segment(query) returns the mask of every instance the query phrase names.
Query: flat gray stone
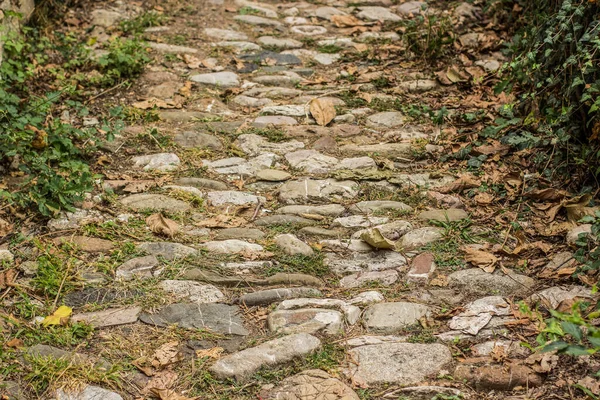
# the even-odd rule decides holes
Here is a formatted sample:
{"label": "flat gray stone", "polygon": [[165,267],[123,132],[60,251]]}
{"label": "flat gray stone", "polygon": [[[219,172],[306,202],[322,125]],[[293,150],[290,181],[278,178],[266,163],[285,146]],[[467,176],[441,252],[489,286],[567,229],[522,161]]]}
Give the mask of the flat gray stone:
{"label": "flat gray stone", "polygon": [[206,329],[213,332],[223,334],[245,336],[249,334],[248,330],[243,326],[243,321],[240,315],[240,311],[239,307],[222,304],[187,304],[178,303],[165,306],[155,314],[144,313],[140,315],[140,320],[145,323],[152,325],[163,327],[176,324],[179,327],[187,329]]}
{"label": "flat gray stone", "polygon": [[289,28],[291,32],[299,34],[303,36],[314,36],[321,35],[327,33],[327,29],[325,27],[316,25],[296,25]]}
{"label": "flat gray stone", "polygon": [[382,129],[385,128],[395,128],[401,126],[405,123],[405,119],[403,114],[399,112],[395,111],[390,111],[386,112],[382,112],[378,113],[372,115],[367,118],[366,125],[372,128]]}
{"label": "flat gray stone", "polygon": [[128,281],[137,278],[144,279],[159,275],[162,269],[163,268],[159,268],[159,261],[154,254],[142,257],[137,257],[127,261],[118,267],[115,272],[115,277],[119,280]]}
{"label": "flat gray stone", "polygon": [[337,15],[347,16],[349,14],[335,7],[327,6],[322,6],[324,7],[319,7],[317,8],[313,11],[314,15],[321,19],[330,20],[332,16]]}
{"label": "flat gray stone", "polygon": [[335,335],[343,332],[344,317],[339,311],[332,310],[309,308],[310,309],[287,310],[278,310],[269,314],[267,321],[269,329],[274,332],[278,332],[286,334],[303,333],[311,333],[322,332],[329,335]]}
{"label": "flat gray stone", "polygon": [[298,124],[297,120],[292,117],[287,116],[269,115],[265,116],[259,116],[253,121],[258,124],[271,125],[296,125]]}
{"label": "flat gray stone", "polygon": [[[412,225],[409,222],[401,220],[397,220],[392,222],[375,226],[374,228],[378,229],[382,236],[390,240],[395,241],[413,229]],[[352,236],[353,240],[359,238],[370,229],[364,229],[355,232]]]}
{"label": "flat gray stone", "polygon": [[399,16],[391,12],[388,8],[384,7],[359,7],[360,12],[357,15],[358,18],[364,19],[370,21],[389,21],[393,22],[402,20]]}
{"label": "flat gray stone", "polygon": [[200,246],[207,251],[221,254],[254,253],[263,252],[263,247],[257,244],[249,243],[241,240],[233,239],[228,240],[218,241],[212,241],[201,244]]}
{"label": "flat gray stone", "polygon": [[386,343],[357,347],[350,350],[347,355],[355,362],[350,363],[346,375],[355,383],[361,385],[377,385],[381,384],[412,385],[419,383],[430,377],[435,378],[438,373],[452,363],[452,355],[446,346],[439,344]]}
{"label": "flat gray stone", "polygon": [[261,114],[268,115],[280,115],[296,117],[302,117],[306,115],[306,110],[304,105],[275,105],[273,106],[266,106],[261,109]]}
{"label": "flat gray stone", "polygon": [[302,235],[310,236],[314,236],[328,238],[336,238],[344,236],[345,233],[338,230],[333,230],[320,227],[316,226],[308,226],[300,229],[299,232]]}
{"label": "flat gray stone", "polygon": [[354,228],[369,227],[373,227],[377,225],[384,224],[390,220],[386,217],[368,217],[361,215],[352,215],[354,216],[343,217],[339,217],[333,220],[331,226],[335,227],[338,226],[346,228]]}
{"label": "flat gray stone", "polygon": [[473,268],[454,272],[448,276],[449,287],[477,295],[493,295],[508,296],[525,294],[532,290],[536,280],[527,276],[514,273],[507,275],[499,271],[492,274],[486,272],[479,268]]}
{"label": "flat gray stone", "polygon": [[220,41],[222,42],[213,43],[212,46],[223,48],[227,48],[231,49],[237,53],[242,53],[261,50],[260,46],[252,42],[240,41]]}
{"label": "flat gray stone", "polygon": [[397,252],[385,250],[381,250],[376,252],[371,251],[363,253],[355,252],[351,254],[349,258],[344,258],[335,253],[329,253],[325,255],[324,264],[332,270],[336,274],[341,276],[354,273],[358,273],[372,271],[382,271],[403,268],[407,263],[406,258],[401,254]]}
{"label": "flat gray stone", "polygon": [[304,371],[296,375],[286,378],[274,388],[264,389],[260,392],[259,398],[265,400],[290,400],[303,399],[307,400],[311,399],[328,400],[359,400],[358,395],[347,385],[322,370],[315,369]]}
{"label": "flat gray stone", "polygon": [[124,198],[120,199],[121,204],[135,211],[150,210],[174,212],[182,212],[190,210],[192,207],[184,201],[175,199],[168,196],[157,194],[149,194],[142,193],[138,194],[134,194]]}
{"label": "flat gray stone", "polygon": [[148,242],[144,243],[140,243],[137,247],[138,250],[145,252],[153,256],[160,256],[169,261],[179,258],[184,258],[198,253],[198,250],[178,243],[166,242]]}
{"label": "flat gray stone", "polygon": [[393,211],[402,210],[411,211],[413,208],[402,202],[396,201],[383,200],[379,201],[363,201],[356,203],[349,207],[349,211],[354,214],[369,214],[379,212]]}
{"label": "flat gray stone", "polygon": [[279,49],[292,49],[299,48],[303,47],[303,43],[294,39],[278,38],[271,36],[262,36],[257,39],[257,42],[261,45],[267,47],[273,47]]}
{"label": "flat gray stone", "polygon": [[257,179],[272,182],[279,182],[289,180],[292,175],[284,171],[277,170],[271,169],[266,169],[257,172],[256,177]]}
{"label": "flat gray stone", "polygon": [[380,292],[376,291],[366,291],[358,294],[346,302],[351,305],[364,306],[368,306],[377,303],[383,302],[386,298]]}
{"label": "flat gray stone", "polygon": [[237,21],[251,25],[262,26],[268,26],[277,27],[284,25],[278,21],[271,19],[266,18],[253,15],[238,15],[233,18]]}
{"label": "flat gray stone", "polygon": [[285,158],[292,168],[298,169],[311,174],[322,174],[327,173],[333,169],[339,164],[339,160],[333,157],[322,154],[314,150],[300,150],[285,154]]}
{"label": "flat gray stone", "polygon": [[340,147],[340,152],[347,155],[358,156],[368,155],[376,153],[383,157],[393,159],[400,159],[404,160],[407,158],[411,158],[415,155],[413,153],[414,147],[409,143],[386,143],[382,144],[364,145],[351,144],[345,145]]}
{"label": "flat gray stone", "polygon": [[305,147],[304,143],[294,140],[276,143],[270,142],[264,137],[253,134],[242,134],[237,139],[235,143],[243,152],[250,156],[259,156],[265,153],[283,154],[300,149]]}
{"label": "flat gray stone", "polygon": [[128,324],[136,322],[142,309],[141,307],[133,307],[129,308],[116,308],[93,312],[76,314],[71,317],[71,321],[76,322],[83,322],[96,328],[100,328]]}
{"label": "flat gray stone", "polygon": [[151,48],[161,53],[180,54],[195,54],[199,52],[199,50],[195,48],[164,43],[159,43],[147,42],[146,44]]}
{"label": "flat gray stone", "polygon": [[132,161],[134,162],[134,167],[141,168],[146,171],[156,171],[165,172],[177,170],[177,169],[180,164],[180,159],[176,154],[172,153],[160,153],[156,154],[133,157]]}
{"label": "flat gray stone", "polygon": [[266,366],[274,367],[291,361],[297,358],[308,355],[318,349],[321,345],[320,340],[312,335],[304,333],[291,335],[269,341],[255,347],[249,348],[217,360],[209,370],[219,379],[234,378],[239,381],[249,378],[260,368]]}
{"label": "flat gray stone", "polygon": [[279,234],[275,239],[275,244],[282,249],[284,253],[291,255],[300,255],[309,256],[315,254],[312,248],[292,234]]}
{"label": "flat gray stone", "polygon": [[420,14],[422,10],[427,8],[427,3],[420,1],[409,1],[400,5],[396,9],[398,13],[407,16]]}
{"label": "flat gray stone", "polygon": [[175,143],[184,148],[207,148],[213,150],[219,150],[223,148],[221,141],[215,136],[206,133],[200,132],[187,131],[179,134],[175,135],[173,139]]}
{"label": "flat gray stone", "polygon": [[254,221],[254,225],[259,226],[265,226],[288,225],[290,224],[303,226],[308,225],[314,224],[316,222],[313,220],[294,215],[267,215],[269,216],[262,217]]}
{"label": "flat gray stone", "polygon": [[244,33],[231,30],[215,28],[204,28],[204,34],[212,38],[223,40],[232,41],[243,41],[248,40],[248,36]]}
{"label": "flat gray stone", "polygon": [[218,230],[215,236],[215,240],[241,239],[259,240],[264,239],[265,235],[262,231],[258,229],[246,228],[227,228]]}
{"label": "flat gray stone", "polygon": [[399,274],[394,270],[387,270],[383,271],[372,271],[357,273],[346,276],[340,280],[340,286],[346,288],[356,288],[368,283],[375,282],[380,285],[385,286],[392,286],[399,278]]}
{"label": "flat gray stone", "polygon": [[239,300],[240,304],[245,304],[246,306],[265,305],[289,299],[304,297],[319,297],[323,295],[318,289],[303,287],[297,287],[295,288],[288,288],[268,289],[242,295]]}
{"label": "flat gray stone", "polygon": [[119,394],[96,386],[92,386],[88,385],[82,390],[72,392],[59,389],[56,392],[56,400],[124,400]]}
{"label": "flat gray stone", "polygon": [[325,309],[335,309],[344,313],[346,322],[350,325],[354,325],[358,320],[360,318],[361,312],[360,308],[354,305],[351,305],[342,300],[336,299],[312,298],[298,298],[294,299],[287,299],[283,301],[277,306],[277,310],[291,310],[312,308]]}
{"label": "flat gray stone", "polygon": [[345,207],[339,204],[328,204],[326,205],[318,205],[314,206],[306,205],[293,205],[285,206],[278,208],[275,212],[278,214],[309,215],[318,215],[332,217],[336,217],[340,215],[345,212]]}
{"label": "flat gray stone", "polygon": [[226,71],[221,71],[223,72],[218,72],[203,74],[192,75],[189,79],[194,82],[202,84],[220,87],[235,87],[240,85],[239,79],[238,75],[232,72]]}
{"label": "flat gray stone", "polygon": [[262,107],[273,104],[272,100],[268,98],[257,98],[244,95],[239,95],[234,97],[231,101],[235,104],[244,107],[250,107],[257,108]]}
{"label": "flat gray stone", "polygon": [[224,296],[222,292],[213,285],[200,284],[199,282],[184,280],[164,280],[159,283],[159,287],[166,292],[174,295],[181,300],[185,300],[196,304],[207,303],[215,303],[223,300]]}
{"label": "flat gray stone", "polygon": [[90,24],[103,27],[110,27],[114,25],[125,17],[121,12],[108,10],[104,9],[95,9],[91,13],[92,20]]}
{"label": "flat gray stone", "polygon": [[365,310],[363,317],[363,322],[367,330],[384,334],[392,334],[400,332],[405,328],[419,323],[419,319],[425,316],[429,313],[429,308],[422,304],[402,302],[391,302],[387,303],[380,303],[372,305]]}
{"label": "flat gray stone", "polygon": [[402,238],[400,244],[401,248],[407,251],[411,250],[415,250],[427,245],[428,244],[436,242],[442,239],[444,231],[442,228],[436,227],[423,227],[411,231],[405,234]]}
{"label": "flat gray stone", "polygon": [[207,199],[209,204],[216,207],[226,205],[256,205],[260,203],[264,203],[267,201],[264,197],[242,192],[234,191],[215,191],[207,193]]}
{"label": "flat gray stone", "polygon": [[338,200],[338,201],[350,199],[354,197],[358,194],[358,184],[353,181],[338,181],[333,179],[319,180],[306,179],[297,181],[289,181],[285,183],[280,187],[279,196],[280,201],[285,204],[318,203],[331,203],[332,200]]}

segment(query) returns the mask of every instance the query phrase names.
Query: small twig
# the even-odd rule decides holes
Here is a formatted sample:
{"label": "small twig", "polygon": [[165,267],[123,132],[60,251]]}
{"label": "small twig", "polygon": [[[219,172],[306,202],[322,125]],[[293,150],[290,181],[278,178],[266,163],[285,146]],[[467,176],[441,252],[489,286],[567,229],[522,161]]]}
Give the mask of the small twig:
{"label": "small twig", "polygon": [[257,205],[254,211],[252,218],[251,217],[250,221],[254,221],[256,218],[262,205],[259,200],[257,204]]}
{"label": "small twig", "polygon": [[92,101],[114,90],[125,84],[128,81],[124,81],[119,84],[102,92],[97,95],[92,97],[85,102],[84,104],[88,104]]}

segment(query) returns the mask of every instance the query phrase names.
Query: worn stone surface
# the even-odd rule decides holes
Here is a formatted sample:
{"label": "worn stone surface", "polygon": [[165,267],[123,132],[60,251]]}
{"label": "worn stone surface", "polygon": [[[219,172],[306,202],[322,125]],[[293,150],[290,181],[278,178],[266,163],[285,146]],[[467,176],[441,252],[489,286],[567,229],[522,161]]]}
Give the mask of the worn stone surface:
{"label": "worn stone surface", "polygon": [[322,332],[326,334],[333,335],[338,334],[343,332],[343,327],[344,317],[339,311],[310,308],[309,309],[287,310],[278,310],[270,313],[267,322],[270,330],[287,334],[300,333],[311,333]]}
{"label": "worn stone surface", "polygon": [[197,83],[213,86],[222,87],[234,87],[240,84],[238,75],[232,72],[222,71],[224,72],[217,72],[205,74],[199,74],[190,76],[190,80]]}
{"label": "worn stone surface", "polygon": [[429,312],[429,308],[424,305],[414,303],[400,302],[393,302],[389,303],[378,303],[371,306],[366,309],[363,316],[363,322],[365,327],[370,331],[386,334],[391,334],[396,333],[408,326],[418,324],[420,318],[426,316]]}
{"label": "worn stone surface", "polygon": [[526,387],[538,387],[543,384],[543,380],[541,376],[536,373],[530,368],[524,365],[514,364],[509,364],[508,367],[501,365],[482,366],[466,365],[458,365],[454,373],[455,378],[466,381],[477,389],[502,391],[511,390],[517,386]]}
{"label": "worn stone surface", "polygon": [[241,239],[259,240],[264,239],[265,235],[262,231],[258,229],[244,228],[225,228],[227,229],[222,229],[217,232],[214,238],[216,240]]}
{"label": "worn stone surface", "polygon": [[313,250],[310,246],[303,242],[294,235],[292,234],[280,234],[275,239],[275,244],[281,248],[284,253],[291,255],[300,255],[309,256],[314,254]]}
{"label": "worn stone surface", "polygon": [[209,203],[213,206],[220,206],[229,204],[234,205],[241,205],[252,204],[254,205],[265,202],[265,198],[260,196],[255,196],[253,194],[235,191],[214,191],[212,192],[208,192],[206,197]]}
{"label": "worn stone surface", "polygon": [[71,317],[71,321],[76,322],[84,322],[96,328],[99,328],[127,324],[136,322],[142,309],[141,307],[133,307],[129,308],[122,308],[102,310],[103,311],[76,314]]}
{"label": "worn stone surface", "polygon": [[251,293],[246,293],[239,298],[239,302],[248,305],[246,306],[265,305],[288,299],[300,297],[315,297],[323,295],[319,290],[313,288],[297,287],[295,288],[283,288],[263,290]]}
{"label": "worn stone surface", "polygon": [[451,222],[458,221],[463,219],[467,219],[469,216],[464,210],[455,208],[444,210],[430,210],[421,212],[418,216],[419,219],[426,220],[431,220],[443,222],[449,221]]}
{"label": "worn stone surface", "polygon": [[356,196],[358,192],[358,184],[353,181],[338,181],[333,179],[319,180],[306,179],[298,181],[289,181],[282,185],[279,191],[279,199],[285,204],[318,203],[328,203],[334,200],[350,199]]}
{"label": "worn stone surface", "polygon": [[223,254],[244,253],[255,253],[263,251],[263,247],[261,245],[255,244],[240,240],[234,239],[227,239],[229,240],[216,241],[212,241],[201,244],[200,247],[210,252]]}
{"label": "worn stone surface", "polygon": [[88,385],[83,390],[70,391],[62,389],[58,389],[56,393],[56,400],[100,400],[98,399],[107,400],[122,400],[123,398],[118,394],[114,392],[104,389],[100,387]]}
{"label": "worn stone surface", "polygon": [[423,284],[427,284],[433,273],[435,272],[436,266],[434,259],[434,255],[431,253],[422,253],[414,258],[411,262],[410,269],[407,274],[407,281],[410,282]]}
{"label": "worn stone surface", "polygon": [[142,194],[133,194],[120,200],[121,204],[135,211],[150,210],[174,212],[182,212],[191,209],[190,205],[184,201],[172,198],[164,195],[140,193]]}
{"label": "worn stone surface", "polygon": [[225,297],[221,291],[212,285],[203,285],[194,281],[178,280],[165,280],[159,283],[159,287],[163,290],[176,296],[177,298],[198,304],[205,303],[213,303],[222,301]]}
{"label": "worn stone surface", "polygon": [[399,274],[393,270],[388,270],[384,271],[372,271],[361,273],[357,273],[346,276],[340,280],[340,286],[346,288],[355,288],[373,282],[383,286],[389,286],[395,283],[399,278]]}
{"label": "worn stone surface", "polygon": [[179,243],[165,242],[146,242],[138,245],[136,248],[153,256],[160,256],[169,261],[179,258],[183,258],[197,254],[197,250],[191,247],[183,245]]}
{"label": "worn stone surface", "polygon": [[206,329],[213,332],[221,334],[236,335],[244,336],[250,334],[244,326],[243,320],[240,316],[240,309],[236,306],[231,306],[223,304],[189,304],[175,303],[163,307],[154,314],[144,313],[140,314],[140,320],[145,323],[156,326],[165,327],[172,325],[187,329]]}
{"label": "worn stone surface", "polygon": [[320,370],[307,370],[283,380],[277,387],[264,389],[260,393],[260,398],[266,400],[297,400],[301,399],[340,400],[359,400],[358,395],[348,386],[339,380],[331,376],[324,371]]}
{"label": "worn stone surface", "polygon": [[369,250],[367,253],[355,253],[346,258],[342,257],[335,253],[325,255],[324,264],[330,268],[335,273],[339,275],[345,275],[351,273],[371,271],[380,271],[403,268],[407,262],[405,257],[401,254],[397,252],[384,250],[373,252]]}
{"label": "worn stone surface", "polygon": [[422,247],[426,245],[440,240],[443,236],[443,229],[436,227],[423,227],[411,231],[407,233],[403,236],[401,240],[400,245],[404,250],[414,250]]}
{"label": "worn stone surface", "polygon": [[161,270],[159,267],[159,261],[154,254],[142,257],[137,257],[127,261],[119,266],[116,270],[115,273],[116,278],[122,280],[126,281],[138,278],[149,278],[159,274]]}
{"label": "worn stone surface", "polygon": [[493,295],[510,296],[518,294],[524,294],[530,291],[533,287],[535,283],[534,279],[524,275],[513,273],[508,276],[501,272],[496,272],[492,274],[486,272],[479,268],[474,268],[455,272],[448,276],[449,287],[459,289],[473,294],[482,295]]}
{"label": "worn stone surface", "polygon": [[211,372],[220,379],[233,378],[239,381],[245,380],[260,368],[264,366],[276,366],[293,360],[293,359],[307,355],[317,350],[321,345],[320,340],[310,334],[300,333],[272,340],[264,343],[255,347],[249,348],[220,359],[210,368]]}
{"label": "worn stone surface", "polygon": [[444,345],[434,344],[387,343],[356,347],[347,353],[355,363],[351,364],[346,373],[355,383],[372,385],[381,384],[413,385],[422,381],[429,377],[435,377],[438,372],[449,365],[453,359],[449,350]]}
{"label": "worn stone surface", "polygon": [[84,236],[64,236],[53,239],[53,242],[58,245],[66,243],[72,244],[77,248],[85,252],[96,253],[108,253],[115,248],[115,244],[109,240],[90,237]]}

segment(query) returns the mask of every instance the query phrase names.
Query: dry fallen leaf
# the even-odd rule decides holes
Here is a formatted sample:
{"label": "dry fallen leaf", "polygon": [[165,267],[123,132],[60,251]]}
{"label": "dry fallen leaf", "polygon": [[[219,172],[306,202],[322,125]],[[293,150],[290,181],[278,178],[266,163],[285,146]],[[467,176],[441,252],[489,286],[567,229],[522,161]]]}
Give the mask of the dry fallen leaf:
{"label": "dry fallen leaf", "polygon": [[13,231],[14,225],[10,223],[4,219],[0,218],[0,238],[1,238],[9,234]]}
{"label": "dry fallen leaf", "polygon": [[138,181],[132,181],[126,184],[127,185],[123,188],[123,192],[128,193],[141,193],[146,191],[156,186],[158,182],[151,180],[142,180]]}
{"label": "dry fallen leaf", "polygon": [[322,99],[319,98],[311,100],[309,108],[310,112],[320,126],[325,126],[331,122],[336,116],[336,111],[334,105],[332,101],[328,99]]}
{"label": "dry fallen leaf", "polygon": [[6,346],[13,348],[21,348],[25,347],[24,344],[23,340],[22,340],[18,338],[14,338],[6,342]]}
{"label": "dry fallen leaf", "polygon": [[17,272],[15,269],[11,269],[4,271],[0,272],[0,289],[4,289],[12,284],[16,278]]}
{"label": "dry fallen leaf", "polygon": [[395,243],[388,239],[383,236],[378,228],[374,228],[368,230],[362,234],[360,238],[367,243],[372,246],[379,249],[395,249]]}
{"label": "dry fallen leaf", "polygon": [[182,360],[184,356],[178,351],[179,342],[173,341],[164,344],[156,350],[153,356],[153,361],[152,359],[151,365],[158,370]]}
{"label": "dry fallen leaf", "polygon": [[168,101],[162,100],[155,98],[150,99],[141,101],[133,103],[132,107],[144,110],[149,109],[156,107],[156,108],[171,109],[179,106],[172,101]]}
{"label": "dry fallen leaf", "polygon": [[167,236],[172,237],[178,232],[179,228],[178,224],[174,221],[165,217],[161,213],[156,213],[146,218],[146,223],[154,233]]}
{"label": "dry fallen leaf", "polygon": [[224,350],[224,348],[220,347],[212,347],[214,348],[196,350],[196,354],[198,358],[204,358],[206,357],[211,358],[218,359]]}
{"label": "dry fallen leaf", "polygon": [[357,18],[351,15],[333,15],[331,18],[331,22],[335,24],[338,27],[349,27],[360,26],[364,25],[364,22],[363,22]]}
{"label": "dry fallen leaf", "polygon": [[474,265],[477,266],[483,270],[488,273],[493,273],[495,269],[495,266],[498,261],[497,257],[490,253],[485,251],[474,249],[470,247],[463,247],[462,249],[465,254],[465,261],[470,262]]}
{"label": "dry fallen leaf", "polygon": [[170,389],[163,389],[153,388],[152,393],[156,395],[161,400],[192,400],[199,399],[199,397],[195,397],[191,398],[183,395],[181,395]]}
{"label": "dry fallen leaf", "polygon": [[192,55],[188,54],[183,54],[183,59],[189,69],[198,69],[202,65],[202,60]]}
{"label": "dry fallen leaf", "polygon": [[476,188],[480,186],[481,182],[477,180],[471,175],[464,175],[455,181],[438,189],[438,192],[445,194],[453,192],[459,193],[467,189]]}
{"label": "dry fallen leaf", "polygon": [[72,308],[65,306],[60,306],[52,315],[48,316],[43,320],[42,325],[45,327],[52,325],[66,325],[67,322],[72,313]]}
{"label": "dry fallen leaf", "polygon": [[24,130],[29,130],[34,132],[35,136],[32,140],[31,145],[36,149],[42,149],[48,146],[48,136],[46,131],[39,129],[32,125],[26,125]]}

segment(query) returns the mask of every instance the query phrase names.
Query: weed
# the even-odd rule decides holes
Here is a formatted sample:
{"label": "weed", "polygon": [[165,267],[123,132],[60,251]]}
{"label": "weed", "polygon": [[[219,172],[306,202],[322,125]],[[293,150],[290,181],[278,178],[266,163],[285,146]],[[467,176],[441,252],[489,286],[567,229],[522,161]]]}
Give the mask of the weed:
{"label": "weed", "polygon": [[265,272],[266,275],[272,275],[279,272],[302,273],[314,276],[322,277],[332,274],[328,267],[324,265],[324,256],[321,252],[316,252],[312,255],[308,256],[299,254],[295,255],[290,255],[280,252],[278,248],[269,248],[278,253],[276,258],[280,261],[275,265],[266,269]]}
{"label": "weed", "polygon": [[331,54],[340,52],[343,48],[334,44],[325,44],[327,45],[322,45],[317,48],[317,52]]}
{"label": "weed", "polygon": [[120,27],[123,32],[129,34],[139,34],[143,33],[145,29],[151,27],[160,26],[164,24],[167,19],[165,16],[154,11],[148,11],[150,12],[145,12],[132,19],[127,20],[120,22]]}
{"label": "weed", "polygon": [[257,128],[253,127],[253,128],[246,129],[239,134],[253,134],[265,137],[271,142],[281,142],[286,140],[287,138],[285,131],[280,128],[269,127],[267,128]]}
{"label": "weed", "polygon": [[399,32],[402,40],[406,46],[408,51],[414,55],[430,61],[436,61],[447,55],[452,48],[454,41],[454,35],[452,29],[453,24],[450,18],[431,15],[424,16],[419,14],[413,19],[401,23],[406,26]]}
{"label": "weed", "polygon": [[367,101],[357,96],[355,92],[347,91],[343,91],[345,92],[339,93],[337,94],[337,98],[338,97],[342,100],[343,100],[347,107],[352,108],[357,108],[364,107],[368,105]]}
{"label": "weed", "polygon": [[238,10],[238,13],[241,15],[256,15],[260,14],[260,11],[250,6],[244,6]]}
{"label": "weed", "polygon": [[99,59],[98,63],[101,67],[103,74],[98,80],[100,84],[107,86],[117,84],[123,80],[135,77],[141,73],[144,67],[150,60],[145,47],[141,42],[136,40],[115,38],[111,40],[108,46],[108,53]]}
{"label": "weed", "polygon": [[382,76],[383,77],[380,77],[371,81],[372,84],[378,89],[388,88],[388,87],[392,86],[392,84],[390,80],[386,77]]}

